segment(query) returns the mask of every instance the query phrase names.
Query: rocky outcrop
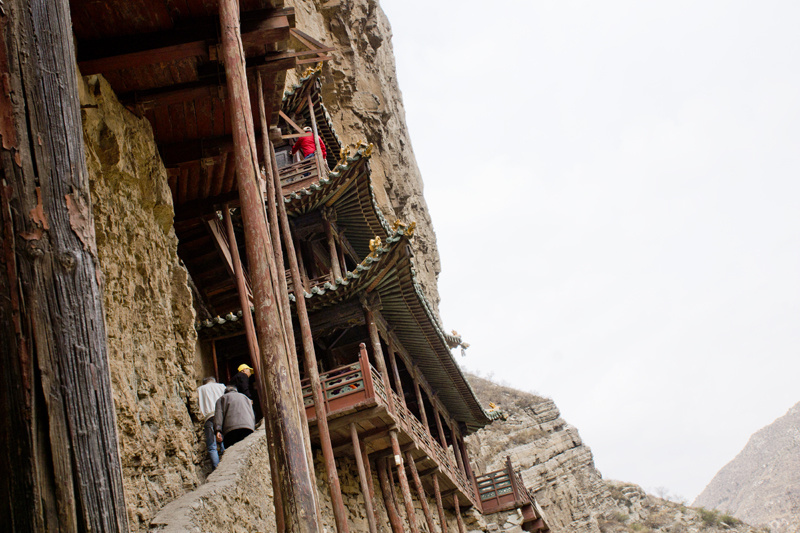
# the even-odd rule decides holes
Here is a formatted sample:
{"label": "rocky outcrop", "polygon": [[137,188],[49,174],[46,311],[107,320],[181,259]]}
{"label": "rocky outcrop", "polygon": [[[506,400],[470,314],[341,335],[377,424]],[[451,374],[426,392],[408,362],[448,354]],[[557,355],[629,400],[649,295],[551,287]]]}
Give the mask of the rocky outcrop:
{"label": "rocky outcrop", "polygon": [[[401,93],[397,81],[390,25],[377,0],[355,0],[344,2],[326,2],[319,0],[287,0],[287,5],[295,6],[297,27],[326,44],[336,48],[332,59],[324,64],[323,98],[336,126],[338,135],[345,145],[363,140],[374,143],[375,151],[370,161],[375,192],[379,205],[389,221],[399,218],[407,222],[416,221],[417,229],[413,243],[418,273],[428,300],[437,308],[439,300],[436,282],[440,266],[435,234],[423,194],[423,184],[407,129]],[[287,85],[296,82],[297,75],[287,75]],[[292,42],[293,46],[301,48],[300,42]]]}
{"label": "rocky outcrop", "polygon": [[693,505],[724,511],[750,523],[767,525],[773,533],[800,533],[800,402],[783,416],[752,435],[744,449],[729,463],[719,471],[695,501]]}
{"label": "rocky outcrop", "polygon": [[[647,494],[637,485],[604,480],[595,467],[591,450],[583,443],[577,430],[566,423],[552,400],[505,387],[475,376],[468,376],[471,384],[483,404],[495,403],[505,416],[467,439],[471,455],[476,462],[477,471],[484,472],[500,469],[508,455],[519,470],[526,485],[542,507],[551,530],[561,533],[617,533],[640,532],[685,533],[735,531],[741,533],[756,533],[754,529],[734,517],[717,512],[691,508]],[[490,517],[486,519],[502,529],[482,529],[500,531],[513,526],[504,515],[498,521]]]}
{"label": "rocky outcrop", "polygon": [[191,294],[187,284],[187,274],[177,257],[177,239],[172,227],[173,209],[166,173],[157,150],[149,123],[136,117],[121,105],[105,80],[96,76],[85,78],[81,93],[81,108],[99,260],[102,277],[110,369],[116,411],[119,445],[131,530],[144,529],[157,508],[198,485],[198,476],[195,472],[196,418],[194,371],[195,330]]}

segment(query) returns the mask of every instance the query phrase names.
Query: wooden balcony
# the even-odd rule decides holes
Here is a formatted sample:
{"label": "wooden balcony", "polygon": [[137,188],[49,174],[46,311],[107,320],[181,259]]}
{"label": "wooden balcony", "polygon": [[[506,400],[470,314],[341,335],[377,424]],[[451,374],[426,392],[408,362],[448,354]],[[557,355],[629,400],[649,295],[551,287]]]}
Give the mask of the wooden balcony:
{"label": "wooden balcony", "polygon": [[[391,445],[388,435],[389,429],[397,429],[402,451],[411,453],[428,494],[433,494],[433,482],[428,475],[438,472],[442,495],[456,494],[462,507],[480,506],[475,486],[457,466],[440,443],[431,436],[422,423],[403,404],[399,397],[391,390],[386,390],[381,374],[369,362],[366,352],[363,349],[358,362],[320,374],[322,388],[332,442],[335,448],[345,448],[350,440],[350,424],[354,423],[361,439],[367,443],[369,454],[391,455]],[[304,379],[302,385],[304,403],[313,439],[318,438],[316,434],[316,414],[310,383]],[[450,505],[451,498],[445,498],[446,505]],[[391,401],[394,407],[393,413],[389,407]]]}
{"label": "wooden balcony", "polygon": [[[312,157],[279,169],[282,192],[284,196],[308,187],[320,179],[320,174],[316,157]],[[327,175],[326,169],[323,169],[323,175]]]}
{"label": "wooden balcony", "polygon": [[540,507],[525,487],[521,477],[514,468],[509,457],[507,457],[505,468],[476,477],[476,484],[483,514],[489,514],[517,509],[522,512],[523,520],[522,527],[525,531],[545,533],[549,531]]}

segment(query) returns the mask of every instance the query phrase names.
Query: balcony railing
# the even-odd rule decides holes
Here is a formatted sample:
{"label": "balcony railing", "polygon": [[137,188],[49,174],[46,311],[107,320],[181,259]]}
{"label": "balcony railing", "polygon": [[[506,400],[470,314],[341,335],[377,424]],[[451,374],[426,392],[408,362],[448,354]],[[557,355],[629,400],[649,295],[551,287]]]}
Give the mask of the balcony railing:
{"label": "balcony railing", "polygon": [[[359,404],[375,402],[384,406],[390,412],[389,404],[390,400],[394,408],[394,417],[398,427],[415,442],[417,449],[421,450],[438,465],[440,470],[451,479],[461,493],[465,495],[473,505],[478,505],[477,495],[474,486],[454,463],[440,443],[432,437],[423,424],[403,404],[399,397],[391,390],[386,390],[381,373],[370,364],[366,350],[363,349],[357,362],[320,374],[320,379],[327,414],[356,410]],[[311,387],[308,380],[303,380],[302,384],[303,398],[308,420],[314,420],[316,415]]]}
{"label": "balcony railing", "polygon": [[505,468],[476,477],[477,489],[484,515],[516,508],[521,510],[523,519],[522,530],[543,533],[549,531],[540,506],[527,490],[520,475],[514,468],[509,457],[507,457]]}
{"label": "balcony railing", "polygon": [[283,194],[286,195],[307,187],[311,184],[319,180],[320,173],[317,164],[317,158],[313,157],[308,159],[304,159],[298,162],[279,169],[279,175]]}

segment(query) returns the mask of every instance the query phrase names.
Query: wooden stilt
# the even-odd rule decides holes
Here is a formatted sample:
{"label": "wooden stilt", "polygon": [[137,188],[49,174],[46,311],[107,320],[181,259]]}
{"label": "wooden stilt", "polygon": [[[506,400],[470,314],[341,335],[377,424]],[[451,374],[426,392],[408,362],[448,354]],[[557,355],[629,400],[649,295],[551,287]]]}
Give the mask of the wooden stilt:
{"label": "wooden stilt", "polygon": [[387,459],[380,459],[376,466],[378,470],[378,475],[385,506],[393,533],[405,533],[402,522],[396,507],[392,496],[393,492],[393,485],[390,481],[388,472],[390,469],[387,464]]}
{"label": "wooden stilt", "polygon": [[332,276],[334,282],[338,279],[342,279],[342,273],[339,265],[337,249],[331,226],[331,218],[333,215],[331,211],[327,209],[323,209],[323,221],[329,250]]}
{"label": "wooden stilt", "polygon": [[410,451],[406,453],[406,457],[418,497],[420,501],[425,519],[430,533],[435,533],[435,528],[428,504],[427,498],[412,455]]}
{"label": "wooden stilt", "polygon": [[401,449],[400,449],[397,430],[393,429],[389,431],[394,457],[393,459],[396,466],[397,473],[400,484],[402,497],[404,501],[409,527],[412,533],[419,533],[413,502],[408,481],[403,464],[404,462]]}
{"label": "wooden stilt", "polygon": [[211,340],[212,356],[214,372],[213,373],[216,380],[220,382],[216,347],[216,340]]}
{"label": "wooden stilt", "polygon": [[318,176],[323,178],[323,171],[327,169],[327,165],[324,160],[322,155],[316,119],[313,103],[310,92],[307,97],[307,102],[309,109],[309,113],[315,145],[315,158],[318,170]]}
{"label": "wooden stilt", "polygon": [[373,349],[374,359],[379,372],[381,375],[384,386],[390,399],[388,409],[393,416],[396,410],[393,399],[393,395],[385,360],[382,350],[379,333],[377,327],[372,306],[366,300],[361,302],[365,312],[365,319],[368,329],[371,345]]}
{"label": "wooden stilt", "polygon": [[438,471],[433,474],[433,481],[436,504],[437,504],[437,510],[439,515],[441,531],[443,533],[447,533],[448,529],[447,528],[446,516],[444,511],[439,483]]}
{"label": "wooden stilt", "polygon": [[290,272],[295,289],[294,293],[304,355],[304,366],[306,375],[311,385],[315,406],[316,419],[326,468],[326,477],[329,486],[337,530],[340,533],[348,533],[347,516],[341,492],[339,479],[329,433],[326,409],[319,374],[311,329],[302,288],[302,284],[290,228],[280,188],[279,177],[274,149],[270,140],[269,145],[269,153],[273,170],[273,178],[275,186],[275,202],[278,208],[278,213],[289,260]]}
{"label": "wooden stilt", "polygon": [[351,438],[360,482],[365,504],[365,509],[370,533],[377,533],[377,526],[368,483],[366,471],[362,455],[357,431],[355,423],[351,423],[350,428]]}
{"label": "wooden stilt", "polygon": [[373,510],[375,507],[375,494],[370,463],[366,447],[366,443],[362,441],[360,444],[360,451],[365,470],[369,492],[369,496],[373,504]]}
{"label": "wooden stilt", "polygon": [[2,135],[0,189],[0,412],[5,425],[0,448],[0,531],[27,532],[128,531],[106,339],[105,321],[85,151],[83,141],[69,1],[53,0],[38,2],[4,1],[1,12],[0,69],[4,88],[0,97]]}
{"label": "wooden stilt", "polygon": [[441,420],[441,416],[438,409],[434,406],[434,414],[439,435],[440,444],[441,444],[444,450],[447,450],[447,444],[446,439]]}
{"label": "wooden stilt", "polygon": [[[234,272],[245,328],[245,334],[249,350],[251,363],[261,378],[262,371],[257,338],[251,311],[247,287],[239,253],[237,241],[230,213],[229,207],[226,203],[223,207],[223,221],[225,225],[228,246],[234,268]],[[281,492],[275,488],[281,483],[278,476],[277,453],[275,438],[276,432],[275,421],[265,415],[265,428],[269,450],[270,472],[273,489],[273,500],[276,516],[277,532],[285,531],[285,526],[283,514],[283,504]],[[262,396],[266,395],[266,391],[262,391]]]}
{"label": "wooden stilt", "polygon": [[459,533],[467,533],[463,519],[461,515],[460,504],[457,493],[453,494],[454,502],[454,511],[456,515],[457,524],[459,529]]}
{"label": "wooden stilt", "polygon": [[397,391],[401,401],[404,407],[407,407],[407,405],[401,380],[400,378],[399,371],[396,360],[396,356],[394,348],[394,342],[390,337],[388,344],[388,352]]}
{"label": "wooden stilt", "polygon": [[[422,422],[429,435],[431,435],[431,431],[423,399],[422,391],[416,378],[414,380],[414,386]],[[415,367],[415,373],[418,371]]]}
{"label": "wooden stilt", "polygon": [[227,100],[231,118],[237,179],[250,275],[253,283],[255,318],[261,356],[264,414],[275,419],[277,461],[279,485],[273,489],[281,491],[286,529],[293,532],[316,532],[320,529],[316,513],[312,511],[317,507],[313,465],[308,462],[301,419],[294,398],[291,382],[285,378],[290,371],[284,339],[274,326],[281,321],[266,261],[262,261],[269,242],[268,229],[258,182],[258,168],[255,138],[239,21],[239,9],[237,0],[219,0],[222,56],[226,74]]}

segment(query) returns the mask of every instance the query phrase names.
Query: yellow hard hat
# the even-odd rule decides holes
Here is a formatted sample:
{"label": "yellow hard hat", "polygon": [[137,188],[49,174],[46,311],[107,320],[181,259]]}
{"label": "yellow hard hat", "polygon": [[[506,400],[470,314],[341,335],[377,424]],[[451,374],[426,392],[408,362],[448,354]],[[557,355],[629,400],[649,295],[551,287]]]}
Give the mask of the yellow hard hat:
{"label": "yellow hard hat", "polygon": [[240,372],[246,369],[251,371],[251,373],[254,369],[248,365],[246,364],[240,364],[237,370]]}

